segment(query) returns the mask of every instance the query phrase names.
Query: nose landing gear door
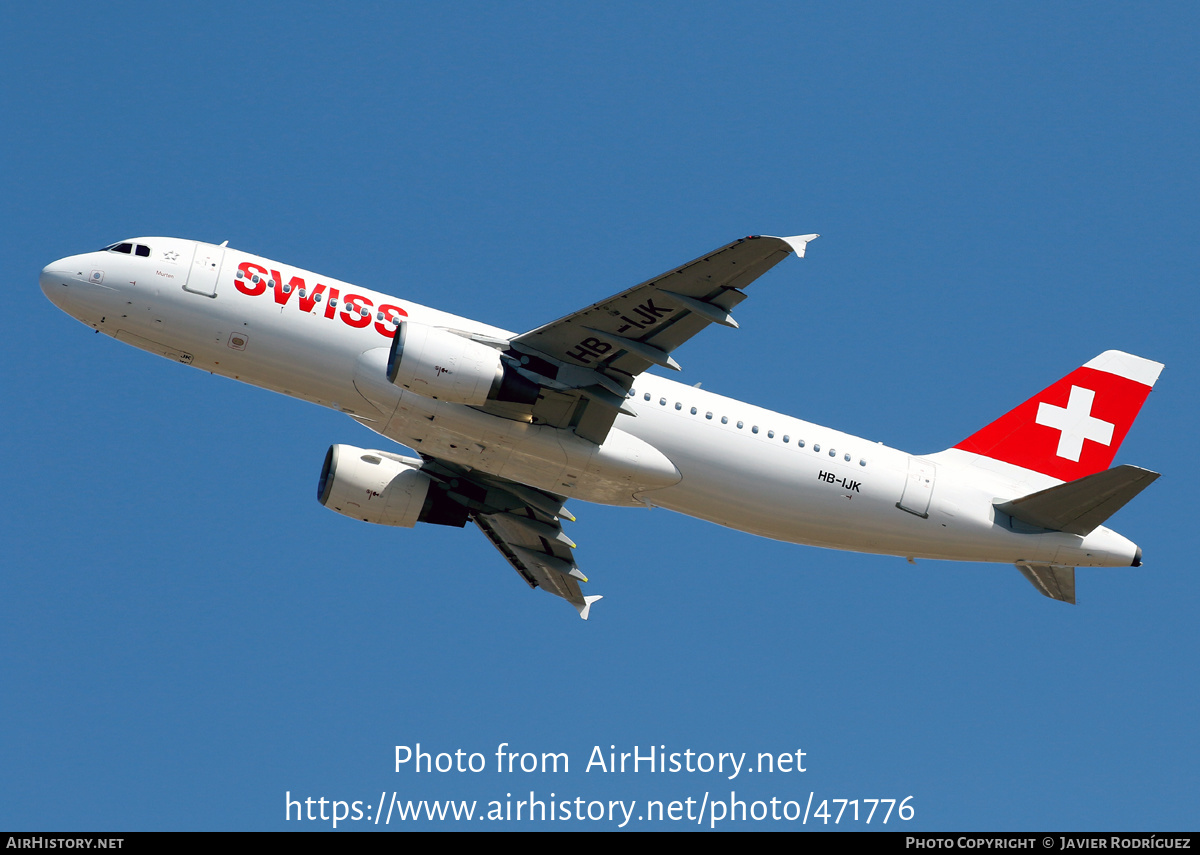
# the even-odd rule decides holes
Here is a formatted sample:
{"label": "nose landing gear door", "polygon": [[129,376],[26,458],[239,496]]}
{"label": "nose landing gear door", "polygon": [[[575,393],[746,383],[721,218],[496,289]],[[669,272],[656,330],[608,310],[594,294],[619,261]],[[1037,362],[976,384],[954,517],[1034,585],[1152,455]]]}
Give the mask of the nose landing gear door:
{"label": "nose landing gear door", "polygon": [[224,247],[197,242],[184,289],[190,292],[215,298],[217,281],[220,271],[224,253]]}

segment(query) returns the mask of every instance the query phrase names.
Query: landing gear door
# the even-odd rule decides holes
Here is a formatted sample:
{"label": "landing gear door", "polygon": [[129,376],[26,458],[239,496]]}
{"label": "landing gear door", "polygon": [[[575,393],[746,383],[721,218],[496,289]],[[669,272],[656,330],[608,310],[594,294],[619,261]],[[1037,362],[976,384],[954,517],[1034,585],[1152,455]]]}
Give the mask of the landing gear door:
{"label": "landing gear door", "polygon": [[915,457],[910,457],[908,473],[901,499],[896,505],[901,509],[922,517],[928,517],[928,511],[934,486],[936,469],[935,464]]}
{"label": "landing gear door", "polygon": [[197,242],[184,289],[190,292],[215,298],[218,277],[223,259],[224,247]]}

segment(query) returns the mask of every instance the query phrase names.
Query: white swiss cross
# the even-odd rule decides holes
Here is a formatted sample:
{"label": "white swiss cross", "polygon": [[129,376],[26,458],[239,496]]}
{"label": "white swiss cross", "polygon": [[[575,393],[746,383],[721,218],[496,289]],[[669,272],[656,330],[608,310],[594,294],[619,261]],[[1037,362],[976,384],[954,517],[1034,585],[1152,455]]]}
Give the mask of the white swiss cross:
{"label": "white swiss cross", "polygon": [[1067,408],[1058,407],[1044,402],[1039,404],[1036,423],[1061,431],[1056,455],[1078,463],[1085,438],[1107,446],[1111,444],[1114,429],[1114,425],[1090,415],[1095,395],[1093,390],[1072,385]]}

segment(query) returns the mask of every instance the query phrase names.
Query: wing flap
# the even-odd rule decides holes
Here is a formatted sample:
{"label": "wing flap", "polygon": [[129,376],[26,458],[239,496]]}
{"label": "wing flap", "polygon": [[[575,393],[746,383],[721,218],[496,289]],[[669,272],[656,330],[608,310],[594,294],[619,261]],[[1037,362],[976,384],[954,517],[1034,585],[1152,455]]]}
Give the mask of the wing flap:
{"label": "wing flap", "polygon": [[474,522],[530,587],[539,587],[570,602],[586,621],[591,604],[599,597],[584,597],[578,583],[588,581],[575,563],[572,548],[575,544],[563,533],[559,519],[544,514],[530,507],[524,511],[471,515]]}
{"label": "wing flap", "polygon": [[584,620],[588,618],[591,604],[601,597],[595,595],[584,597],[578,585],[588,580],[575,563],[573,551],[576,545],[562,530],[561,519],[574,521],[574,517],[565,506],[563,497],[530,486],[469,469],[460,465],[424,455],[420,470],[436,481],[439,499],[457,508],[460,514],[452,524],[463,525],[469,517],[479,528],[530,587],[543,589],[570,602]]}

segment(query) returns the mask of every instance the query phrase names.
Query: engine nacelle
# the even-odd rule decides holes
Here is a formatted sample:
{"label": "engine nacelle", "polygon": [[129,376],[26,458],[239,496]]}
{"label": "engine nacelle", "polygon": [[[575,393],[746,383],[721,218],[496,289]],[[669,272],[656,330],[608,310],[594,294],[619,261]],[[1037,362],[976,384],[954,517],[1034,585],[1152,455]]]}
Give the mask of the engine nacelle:
{"label": "engine nacelle", "polygon": [[323,506],[346,516],[372,523],[411,528],[418,522],[463,526],[467,518],[467,509],[447,497],[441,489],[431,488],[432,478],[419,470],[419,463],[406,463],[380,451],[362,449],[346,445],[334,445],[327,451],[318,486],[318,499]]}
{"label": "engine nacelle", "polygon": [[418,468],[384,456],[377,452],[344,445],[332,445],[327,453],[319,481],[318,498],[322,505],[346,516],[377,524],[405,527],[415,527],[430,488],[431,479]]}
{"label": "engine nacelle", "polygon": [[447,331],[404,320],[399,325],[394,336],[388,362],[388,378],[390,382],[428,398],[473,406],[482,406],[489,400],[529,404],[536,402],[540,388],[506,364],[496,349]]}

